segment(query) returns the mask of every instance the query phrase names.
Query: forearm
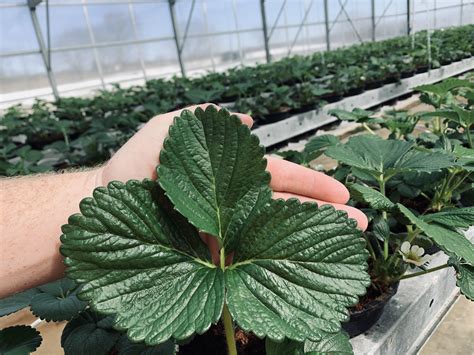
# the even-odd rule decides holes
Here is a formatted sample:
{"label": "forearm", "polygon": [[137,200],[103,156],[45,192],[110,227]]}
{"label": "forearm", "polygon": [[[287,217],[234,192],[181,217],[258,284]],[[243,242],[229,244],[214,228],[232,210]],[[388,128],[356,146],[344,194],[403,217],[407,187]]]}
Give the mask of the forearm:
{"label": "forearm", "polygon": [[0,298],[60,278],[64,272],[63,260],[59,251],[61,230],[61,226],[66,223],[70,215],[79,212],[79,202],[84,198],[91,195],[94,188],[101,184],[101,178],[100,169],[86,171],[24,177],[0,180],[0,225],[1,229],[0,238]]}

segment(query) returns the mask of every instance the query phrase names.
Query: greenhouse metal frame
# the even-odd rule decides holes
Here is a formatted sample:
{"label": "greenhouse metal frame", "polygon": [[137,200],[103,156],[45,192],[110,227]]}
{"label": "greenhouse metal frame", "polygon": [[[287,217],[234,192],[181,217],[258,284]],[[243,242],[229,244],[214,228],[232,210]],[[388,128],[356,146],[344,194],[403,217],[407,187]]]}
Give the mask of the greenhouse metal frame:
{"label": "greenhouse metal frame", "polygon": [[[10,8],[19,7],[27,8],[35,34],[38,49],[0,52],[1,60],[40,54],[49,85],[48,92],[42,94],[36,91],[0,99],[0,103],[9,103],[33,97],[54,95],[57,99],[60,95],[80,89],[106,88],[109,83],[116,82],[135,84],[156,77],[170,76],[174,74],[191,75],[207,70],[222,70],[233,66],[246,64],[245,59],[242,35],[249,34],[260,36],[264,46],[249,62],[268,62],[279,57],[332,49],[341,45],[332,39],[336,34],[337,26],[343,24],[352,31],[353,40],[344,41],[343,45],[379,39],[383,21],[392,18],[403,19],[405,35],[424,29],[434,29],[444,26],[437,23],[437,15],[446,10],[459,9],[459,19],[451,18],[451,25],[462,25],[465,21],[470,22],[473,15],[474,1],[459,0],[453,4],[440,7],[436,0],[422,1],[407,0],[365,1],[370,7],[370,16],[355,17],[348,8],[351,0],[338,0],[331,3],[327,0],[305,0],[297,2],[302,8],[302,17],[300,23],[289,24],[286,17],[286,11],[290,2],[286,0],[279,1],[251,0],[245,1],[259,7],[261,22],[258,27],[242,28],[239,24],[238,7],[243,3],[236,0],[230,0],[225,2],[230,8],[235,30],[229,31],[209,31],[209,1],[205,0],[109,0],[22,0],[0,5],[0,11]],[[77,6],[81,7],[89,38],[89,43],[85,44],[55,47],[51,45],[51,24],[54,19],[50,19],[50,9],[68,6]],[[97,73],[97,79],[90,84],[77,82],[70,88],[61,88],[56,79],[55,64],[50,57],[56,53],[86,50],[91,50]],[[109,6],[126,5],[134,39],[114,41],[99,41],[92,25],[90,15],[90,8],[99,5]],[[211,44],[209,53],[210,62],[195,69],[187,69],[188,62],[183,53],[190,39],[214,38],[235,35],[237,47],[236,53],[227,65],[219,64]],[[122,47],[130,45],[137,46],[139,70],[131,77],[115,77],[111,80],[107,80],[100,58],[99,50],[105,48]],[[167,16],[172,25],[172,36],[139,39],[135,9],[139,4],[160,4],[167,5],[169,12],[159,16]],[[177,63],[169,72],[150,73],[140,46],[152,43],[160,44],[167,41],[174,41]],[[202,11],[205,33],[193,33],[190,29],[191,22],[196,15],[197,6]],[[309,31],[317,26],[324,28],[324,43],[311,43]],[[274,43],[275,31],[283,31],[286,44]],[[189,7],[185,13],[184,21],[178,21],[177,6]],[[323,21],[313,21],[310,16],[315,9],[323,14]],[[405,7],[405,11],[388,14],[395,5]],[[370,33],[364,33],[360,22],[370,23]],[[269,5],[275,10],[276,16],[271,20],[268,15]],[[41,26],[39,10],[45,13],[45,25]],[[339,7],[331,17],[329,5]],[[419,17],[425,17],[423,22]]]}

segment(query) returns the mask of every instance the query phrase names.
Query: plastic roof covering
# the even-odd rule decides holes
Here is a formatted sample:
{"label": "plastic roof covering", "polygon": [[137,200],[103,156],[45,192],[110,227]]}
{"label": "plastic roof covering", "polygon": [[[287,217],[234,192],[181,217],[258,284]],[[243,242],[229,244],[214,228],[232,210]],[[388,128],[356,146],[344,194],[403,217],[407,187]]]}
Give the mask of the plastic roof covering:
{"label": "plastic roof covering", "polygon": [[[141,84],[147,79],[181,74],[169,4],[168,0],[49,0],[51,72],[59,94],[63,96],[88,94],[94,89],[106,87],[116,82],[126,85]],[[251,65],[266,60],[260,0],[177,0],[174,6],[178,44],[181,48],[181,58],[186,75],[197,75],[207,71],[221,70],[240,65]],[[5,106],[33,97],[51,97],[52,89],[26,0],[1,0],[0,8],[0,105]],[[363,41],[376,40],[407,34],[407,0],[327,0],[327,19],[330,49]],[[295,54],[303,54],[327,50],[325,0],[265,0],[265,6],[269,53],[273,59]],[[474,0],[411,0],[411,26],[414,31],[474,23]],[[44,43],[48,45],[45,0],[35,10]]]}

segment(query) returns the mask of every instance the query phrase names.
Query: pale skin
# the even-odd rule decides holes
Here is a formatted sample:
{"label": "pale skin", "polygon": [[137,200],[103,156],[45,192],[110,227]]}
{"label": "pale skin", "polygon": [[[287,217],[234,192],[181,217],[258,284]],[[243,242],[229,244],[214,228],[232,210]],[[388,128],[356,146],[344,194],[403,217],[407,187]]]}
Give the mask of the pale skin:
{"label": "pale skin", "polygon": [[[59,253],[61,226],[66,223],[70,215],[79,212],[79,202],[84,198],[92,195],[93,190],[114,180],[125,181],[132,179],[157,178],[155,169],[159,161],[159,153],[174,117],[179,116],[180,110],[154,117],[142,128],[103,166],[85,171],[58,173],[0,180],[0,299],[15,293],[41,284],[53,281],[63,276],[65,269],[62,257]],[[312,201],[320,204],[331,204],[337,209],[346,211],[350,217],[356,220],[360,229],[364,230],[367,226],[367,218],[361,211],[346,205],[350,194],[343,184],[324,174],[274,157],[267,157],[267,169],[271,175],[271,187],[274,192],[273,197],[286,199],[295,197],[303,201]],[[217,244],[212,236],[202,235],[203,240],[209,245],[214,259],[218,260]],[[248,127],[252,126],[253,121],[250,116],[243,114],[236,114]],[[207,105],[199,105],[204,109]],[[194,110],[196,106],[187,109]]]}

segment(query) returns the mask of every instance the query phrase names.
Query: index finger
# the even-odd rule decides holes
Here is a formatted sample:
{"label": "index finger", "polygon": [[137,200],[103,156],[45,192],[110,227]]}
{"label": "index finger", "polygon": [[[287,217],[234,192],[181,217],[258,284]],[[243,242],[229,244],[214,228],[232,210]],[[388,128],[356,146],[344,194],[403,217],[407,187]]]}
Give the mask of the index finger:
{"label": "index finger", "polygon": [[329,202],[343,204],[347,203],[350,197],[349,191],[343,184],[331,177],[325,174],[282,159],[271,157],[267,157],[267,170],[271,175],[271,180],[270,185],[274,191],[283,192],[300,195]]}

